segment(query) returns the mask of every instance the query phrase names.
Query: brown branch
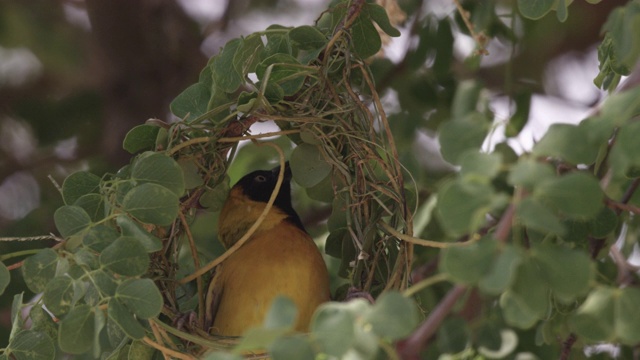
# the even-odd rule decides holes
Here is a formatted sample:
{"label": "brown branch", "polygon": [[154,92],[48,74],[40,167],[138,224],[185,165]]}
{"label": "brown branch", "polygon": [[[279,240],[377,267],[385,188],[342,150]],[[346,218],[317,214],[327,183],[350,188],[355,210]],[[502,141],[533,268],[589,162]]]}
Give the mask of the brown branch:
{"label": "brown branch", "polygon": [[396,349],[403,359],[410,360],[416,360],[420,359],[420,352],[435,333],[440,325],[451,311],[458,300],[466,293],[467,286],[457,285],[447,293],[447,294],[415,332],[406,339],[400,342],[396,345]]}
{"label": "brown branch", "polygon": [[561,354],[559,359],[562,360],[568,360],[570,355],[572,346],[576,342],[577,338],[577,337],[574,333],[570,333],[566,340],[562,342],[562,349]]}

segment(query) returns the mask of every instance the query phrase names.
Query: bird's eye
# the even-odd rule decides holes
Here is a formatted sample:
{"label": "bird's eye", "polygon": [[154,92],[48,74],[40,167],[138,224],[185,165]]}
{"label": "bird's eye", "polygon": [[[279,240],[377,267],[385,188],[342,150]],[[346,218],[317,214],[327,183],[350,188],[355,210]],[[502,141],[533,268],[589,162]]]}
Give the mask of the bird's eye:
{"label": "bird's eye", "polygon": [[266,176],[262,175],[258,175],[254,178],[255,180],[255,181],[259,182],[263,183],[261,182],[266,182],[267,180]]}

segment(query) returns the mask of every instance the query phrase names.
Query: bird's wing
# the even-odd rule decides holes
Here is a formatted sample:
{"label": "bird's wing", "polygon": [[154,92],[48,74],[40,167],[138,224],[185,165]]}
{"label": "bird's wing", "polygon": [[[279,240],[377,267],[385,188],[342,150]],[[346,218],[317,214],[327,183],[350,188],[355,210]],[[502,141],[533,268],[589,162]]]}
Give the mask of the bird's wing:
{"label": "bird's wing", "polygon": [[221,264],[215,270],[208,287],[205,299],[205,317],[204,330],[208,332],[213,325],[218,309],[222,295],[222,290],[223,290]]}

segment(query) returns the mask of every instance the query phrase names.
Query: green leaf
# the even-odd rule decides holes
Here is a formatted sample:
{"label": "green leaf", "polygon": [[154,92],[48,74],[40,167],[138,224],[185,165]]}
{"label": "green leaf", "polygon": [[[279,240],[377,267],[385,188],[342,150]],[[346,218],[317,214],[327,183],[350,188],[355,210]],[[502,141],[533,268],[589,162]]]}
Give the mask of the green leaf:
{"label": "green leaf", "polygon": [[294,336],[292,337],[281,337],[275,340],[269,347],[269,354],[273,360],[305,359],[316,359],[316,354],[310,342],[305,337],[299,336]]}
{"label": "green leaf", "polygon": [[640,166],[640,155],[637,149],[638,145],[637,140],[640,135],[640,123],[634,121],[633,123],[627,124],[619,128],[617,136],[610,155],[610,160],[614,173],[619,177],[627,176],[629,169],[635,166],[636,167]]}
{"label": "green leaf", "polygon": [[367,58],[373,56],[381,49],[382,43],[379,35],[373,23],[369,17],[362,14],[354,21],[351,27],[351,41],[354,51],[362,58]]}
{"label": "green leaf", "polygon": [[111,273],[107,271],[101,270],[95,270],[90,273],[92,277],[94,283],[96,287],[103,295],[108,296],[114,296],[118,283]]}
{"label": "green leaf", "polygon": [[545,316],[549,308],[548,291],[546,283],[540,278],[540,274],[537,268],[533,262],[529,260],[523,262],[518,268],[515,278],[512,285],[500,298],[500,302],[506,322],[511,325],[524,329],[532,327],[537,321]]}
{"label": "green leaf", "polygon": [[266,36],[267,40],[267,43],[265,47],[265,57],[277,54],[285,54],[292,55],[292,46],[289,40],[288,34],[289,28],[279,25],[275,24],[268,27],[267,30],[272,30],[267,32]]}
{"label": "green leaf", "polygon": [[47,284],[56,275],[56,268],[58,261],[58,254],[53,250],[48,248],[44,248],[34,255],[26,259],[22,267],[23,277],[28,288],[35,293],[39,293],[45,290]]}
{"label": "green leaf", "polygon": [[507,245],[501,249],[498,255],[492,263],[492,268],[479,280],[479,288],[485,293],[492,295],[498,295],[505,291],[513,282],[515,277],[516,271],[522,261],[522,257],[519,251],[512,245]]}
{"label": "green leaf", "polygon": [[[556,13],[558,21],[563,22],[567,21],[568,15],[568,5],[565,0],[557,0]],[[571,1],[573,0],[568,0]]]}
{"label": "green leaf", "polygon": [[0,295],[2,295],[6,289],[10,282],[11,278],[9,270],[3,262],[0,262]]}
{"label": "green leaf", "polygon": [[95,312],[94,323],[94,328],[93,351],[93,357],[96,358],[100,357],[101,353],[101,341],[100,343],[102,329],[106,326],[106,315],[104,311],[99,310]]}
{"label": "green leaf", "polygon": [[415,303],[410,299],[397,292],[388,291],[379,296],[374,305],[366,313],[364,317],[364,321],[372,326],[372,331],[380,337],[394,341],[405,337],[411,333],[417,325],[419,321],[418,310]]}
{"label": "green leaf", "polygon": [[75,201],[73,205],[81,207],[89,216],[92,222],[96,222],[103,219],[105,216],[105,210],[104,197],[99,194],[87,194],[82,196]]}
{"label": "green leaf", "polygon": [[478,229],[485,221],[485,215],[491,210],[495,195],[492,187],[488,185],[473,182],[463,182],[458,180],[447,184],[439,191],[436,212],[441,224],[447,233],[452,236],[460,236],[467,233],[471,233]]}
{"label": "green leaf", "polygon": [[616,59],[627,68],[632,69],[637,61],[640,54],[640,46],[637,42],[636,34],[640,33],[640,5],[634,1],[630,1],[626,6],[616,8],[610,13],[607,21],[603,27],[603,31],[607,31],[613,42],[613,48]]}
{"label": "green leaf", "polygon": [[188,116],[192,120],[199,117],[208,111],[208,104],[212,94],[210,87],[201,83],[197,83],[190,86],[180,93],[170,104],[170,109],[173,114],[182,120]]}
{"label": "green leaf", "polygon": [[63,237],[67,238],[88,228],[92,222],[90,217],[85,210],[81,207],[73,205],[64,205],[56,210],[54,214],[54,221],[58,230]]}
{"label": "green leaf", "polygon": [[140,183],[150,183],[160,185],[175,193],[175,195],[180,196],[185,192],[185,186],[184,175],[180,166],[175,160],[163,154],[159,153],[146,152],[139,157],[135,162],[131,171],[131,178]]}
{"label": "green leaf", "polygon": [[[481,94],[483,88],[479,82],[474,80],[464,80],[457,87],[451,108],[451,117],[453,122],[463,121],[473,114],[478,115],[477,109]],[[440,26],[444,26],[441,23]]]}
{"label": "green leaf", "polygon": [[401,35],[400,31],[391,25],[389,18],[385,10],[381,5],[368,3],[365,6],[364,11],[366,11],[373,21],[375,21],[382,30],[388,35],[393,37],[397,37]]}
{"label": "green leaf", "polygon": [[144,319],[148,319],[159,315],[163,304],[163,299],[157,287],[151,279],[128,279],[119,285],[116,291],[116,298],[120,301],[138,317]]}
{"label": "green leaf", "polygon": [[62,193],[65,204],[70,205],[72,204],[82,196],[86,194],[95,193],[99,193],[99,189],[101,180],[100,177],[85,171],[80,171],[70,174],[64,181],[62,187]]}
{"label": "green leaf", "polygon": [[121,302],[113,298],[109,301],[108,312],[109,319],[116,323],[127,336],[133,339],[142,339],[145,335],[145,331],[142,325],[135,319],[133,315]]}
{"label": "green leaf", "polygon": [[513,100],[515,104],[516,109],[514,113],[511,117],[506,125],[505,132],[506,137],[513,137],[517,136],[528,122],[531,104],[532,95],[530,91],[520,91],[513,96]]}
{"label": "green leaf", "polygon": [[585,125],[557,124],[553,124],[538,143],[534,147],[533,154],[537,156],[548,156],[562,159],[574,165],[581,164],[591,164],[595,161],[598,151],[598,146],[590,141]]}
{"label": "green leaf", "polygon": [[[328,355],[340,358],[348,351],[355,338],[354,327],[355,317],[348,309],[349,303],[330,303],[321,304],[314,314],[311,325],[312,338],[316,341],[322,351]],[[355,301],[361,302],[364,300],[356,300]]]}
{"label": "green leaf", "polygon": [[138,340],[132,342],[131,346],[128,353],[128,358],[131,359],[152,360],[155,359],[154,354],[156,353],[156,349],[147,344],[144,341]]}
{"label": "green leaf", "polygon": [[121,230],[123,236],[135,238],[144,248],[146,252],[152,253],[162,249],[162,244],[161,240],[147,231],[140,225],[126,215],[119,215],[116,219],[116,223]]}
{"label": "green leaf", "polygon": [[24,330],[14,336],[6,349],[7,353],[17,360],[51,360],[55,359],[56,352],[53,340],[45,333],[40,331]]}
{"label": "green leaf", "polygon": [[524,157],[519,159],[517,163],[512,167],[507,179],[510,184],[516,186],[523,186],[530,190],[534,188],[538,184],[548,179],[555,177],[555,169],[548,163],[542,163],[527,157]]}
{"label": "green leaf", "polygon": [[101,224],[97,225],[93,226],[84,234],[83,239],[83,244],[89,248],[95,251],[100,252],[109,245],[117,238],[121,235],[112,227]]}
{"label": "green leaf", "polygon": [[54,277],[46,286],[43,296],[43,300],[48,310],[56,316],[60,317],[68,312],[73,304],[74,292],[74,287],[73,280],[69,277],[65,275]]}
{"label": "green leaf", "polygon": [[248,329],[243,335],[241,341],[234,350],[240,352],[246,352],[250,351],[261,352],[266,348],[270,347],[275,340],[287,334],[290,330],[286,328],[270,329],[260,327]]}
{"label": "green leaf", "polygon": [[542,200],[572,219],[589,219],[595,217],[600,211],[603,205],[604,194],[596,178],[585,173],[579,172],[574,172],[552,180],[548,180],[537,186],[534,190],[533,196]]}
{"label": "green leaf", "polygon": [[31,320],[31,327],[29,330],[37,331],[41,331],[47,334],[50,339],[57,339],[58,325],[53,319],[50,313],[44,310],[41,304],[35,304],[31,309],[29,316]]}
{"label": "green leaf", "polygon": [[147,270],[149,266],[150,260],[145,248],[135,237],[125,236],[121,236],[101,252],[100,259],[100,264],[104,267],[118,274],[126,276],[136,276],[143,275]]}
{"label": "green leaf", "polygon": [[150,183],[146,183],[135,187],[126,194],[123,200],[123,209],[140,221],[144,223],[148,223],[163,226],[170,225],[178,215],[179,207],[179,200],[175,193],[160,185]]}
{"label": "green leaf", "polygon": [[231,93],[237,90],[243,82],[243,78],[240,73],[235,69],[234,58],[242,42],[240,38],[235,38],[226,43],[219,55],[217,55],[212,65],[212,75],[215,86],[227,93]]}
{"label": "green leaf", "polygon": [[441,152],[444,159],[451,164],[459,164],[461,155],[469,150],[479,150],[483,143],[489,129],[489,125],[485,117],[478,113],[472,113],[460,120],[444,122],[439,129],[439,139],[441,146]]}
{"label": "green leaf", "polygon": [[516,209],[516,214],[518,218],[526,227],[543,232],[550,232],[561,236],[566,233],[566,229],[558,217],[548,208],[538,200],[529,197],[518,203]]}
{"label": "green leaf", "polygon": [[493,153],[493,154],[480,153],[476,151],[471,151],[460,155],[460,166],[461,164],[460,176],[466,180],[475,180],[488,183],[493,178],[497,175],[501,168],[502,162],[502,158],[500,154]]}
{"label": "green leaf", "polygon": [[626,287],[621,290],[619,295],[616,300],[615,323],[615,332],[622,343],[631,346],[636,345],[640,340],[640,312],[638,312],[638,304],[640,304],[640,289],[633,287]]}
{"label": "green leaf", "polygon": [[242,40],[233,58],[233,64],[236,72],[241,76],[246,76],[247,74],[255,72],[256,66],[263,60],[265,48],[260,35],[258,34],[252,34]]}
{"label": "green leaf", "polygon": [[570,303],[578,297],[586,294],[590,288],[594,273],[590,257],[587,253],[583,251],[565,248],[557,245],[541,245],[533,248],[532,254],[542,273],[543,277],[558,300],[564,303]]}
{"label": "green leaf", "polygon": [[621,126],[625,124],[634,116],[640,113],[640,87],[634,87],[634,88],[621,92],[614,93],[607,98],[602,105],[599,120],[607,124],[610,124],[614,126]]}
{"label": "green leaf", "polygon": [[95,318],[94,309],[88,305],[84,304],[75,307],[70,311],[60,323],[58,335],[58,342],[61,350],[71,354],[81,354],[86,352],[92,348],[95,332]]}
{"label": "green leaf", "polygon": [[269,329],[288,328],[286,329],[292,328],[295,323],[298,312],[295,303],[290,298],[282,296],[277,296],[273,301],[264,321],[264,328]]}
{"label": "green leaf", "polygon": [[470,339],[470,331],[468,327],[467,322],[459,317],[448,317],[439,327],[437,331],[437,342],[439,350],[444,353],[460,353],[467,347]]}
{"label": "green leaf", "polygon": [[518,0],[517,2],[519,11],[524,17],[532,20],[536,20],[541,18],[545,15],[552,10],[555,2],[554,0]]}
{"label": "green leaf", "polygon": [[589,232],[593,238],[603,238],[607,236],[613,232],[617,228],[618,224],[618,217],[614,211],[607,207],[603,207],[602,209],[594,219],[588,223]]}
{"label": "green leaf", "polygon": [[301,186],[307,188],[315,186],[328,176],[331,171],[331,165],[324,160],[319,146],[302,143],[294,149],[291,155],[290,160],[293,179]]}
{"label": "green leaf", "polygon": [[304,26],[295,27],[289,31],[288,36],[292,43],[297,44],[297,47],[302,50],[312,50],[319,49],[324,47],[328,41],[325,35],[316,28],[311,26],[304,25]]}
{"label": "green leaf", "polygon": [[204,180],[201,175],[197,164],[195,159],[179,159],[177,162],[180,167],[184,177],[184,185],[185,189],[191,189],[195,188],[204,184]]}
{"label": "green leaf", "polygon": [[153,150],[155,147],[158,134],[160,127],[153,125],[143,124],[134,127],[127,133],[123,142],[123,149],[132,154],[136,153],[143,150]]}
{"label": "green leaf", "polygon": [[603,287],[599,287],[590,293],[584,303],[580,306],[571,320],[572,327],[579,337],[584,337],[586,340],[602,342],[609,341],[614,341],[615,333],[614,323],[616,319],[614,308],[614,298],[616,291],[615,289]]}
{"label": "green leaf", "polygon": [[269,84],[276,84],[281,87],[285,96],[290,96],[295,94],[303,85],[306,74],[306,70],[302,69],[297,59],[288,54],[282,54],[278,53],[270,56],[264,59],[256,68],[256,73],[261,82],[265,81]]}
{"label": "green leaf", "polygon": [[489,272],[494,261],[494,256],[496,252],[496,241],[488,238],[484,238],[479,241],[465,246],[451,247],[442,250],[441,260],[439,266],[441,272],[445,273],[454,281],[458,283],[469,284],[475,284]]}
{"label": "green leaf", "polygon": [[212,189],[207,189],[201,197],[199,201],[201,206],[208,210],[212,212],[216,212],[221,210],[228,196],[230,186],[228,177],[227,177]]}

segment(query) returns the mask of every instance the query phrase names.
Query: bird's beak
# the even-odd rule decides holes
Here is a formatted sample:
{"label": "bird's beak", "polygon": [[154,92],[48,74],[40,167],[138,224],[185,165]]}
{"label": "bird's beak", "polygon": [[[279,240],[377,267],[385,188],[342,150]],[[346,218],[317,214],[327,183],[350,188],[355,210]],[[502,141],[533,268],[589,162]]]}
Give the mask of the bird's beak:
{"label": "bird's beak", "polygon": [[[292,177],[292,173],[289,164],[288,160],[287,162],[285,162],[284,181],[290,181]],[[277,177],[279,175],[280,167],[279,165],[271,170],[275,177],[276,176]]]}

